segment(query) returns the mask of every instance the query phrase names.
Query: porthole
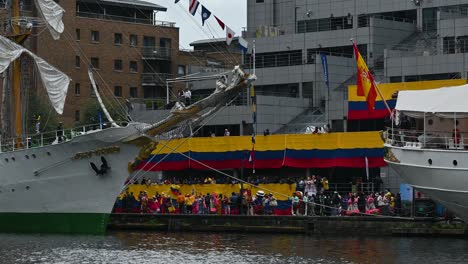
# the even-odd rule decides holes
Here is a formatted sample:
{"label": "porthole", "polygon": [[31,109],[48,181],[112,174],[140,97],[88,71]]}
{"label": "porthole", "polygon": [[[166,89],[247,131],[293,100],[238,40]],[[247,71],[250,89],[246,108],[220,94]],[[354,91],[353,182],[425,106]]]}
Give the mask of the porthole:
{"label": "porthole", "polygon": [[30,188],[30,186],[26,186],[26,190],[29,190]]}
{"label": "porthole", "polygon": [[15,192],[15,189],[11,189],[12,192]]}
{"label": "porthole", "polygon": [[453,165],[455,166],[459,165],[458,164],[457,160],[453,160]]}
{"label": "porthole", "polygon": [[5,158],[5,162],[9,162],[8,158]]}
{"label": "porthole", "polygon": [[429,166],[430,165],[432,165],[433,161],[432,163],[432,159],[428,159]]}
{"label": "porthole", "polygon": [[15,161],[15,157],[12,157],[11,160],[14,161]]}
{"label": "porthole", "polygon": [[27,155],[24,156],[26,157],[24,158],[29,159],[29,156]]}
{"label": "porthole", "polygon": [[31,155],[33,156],[31,157],[36,158],[36,155],[34,154]]}
{"label": "porthole", "polygon": [[51,153],[49,152],[46,153],[48,154],[46,155],[51,156]]}

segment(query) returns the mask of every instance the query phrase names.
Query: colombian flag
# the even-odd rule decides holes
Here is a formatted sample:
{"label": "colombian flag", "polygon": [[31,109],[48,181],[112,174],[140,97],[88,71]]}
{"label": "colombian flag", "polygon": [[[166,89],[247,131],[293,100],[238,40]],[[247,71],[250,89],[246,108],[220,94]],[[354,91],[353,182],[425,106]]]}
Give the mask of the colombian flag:
{"label": "colombian flag", "polygon": [[372,111],[375,109],[375,105],[377,94],[374,79],[367,66],[358,49],[356,44],[353,41],[353,45],[357,66],[358,69],[357,74],[357,96],[366,96],[367,106],[368,110]]}

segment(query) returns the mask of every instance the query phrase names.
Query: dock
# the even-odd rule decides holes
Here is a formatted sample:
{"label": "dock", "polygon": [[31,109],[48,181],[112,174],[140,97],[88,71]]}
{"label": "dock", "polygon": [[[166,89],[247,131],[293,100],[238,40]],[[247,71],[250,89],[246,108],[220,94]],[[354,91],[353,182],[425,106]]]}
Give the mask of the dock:
{"label": "dock", "polygon": [[442,219],[434,218],[411,218],[376,216],[349,216],[345,217],[313,216],[261,216],[227,215],[162,215],[140,214],[112,214],[109,221],[108,230],[128,230],[151,231],[180,232],[247,232],[316,235],[361,236],[449,236],[468,237],[468,229],[466,224],[458,221],[447,225]]}

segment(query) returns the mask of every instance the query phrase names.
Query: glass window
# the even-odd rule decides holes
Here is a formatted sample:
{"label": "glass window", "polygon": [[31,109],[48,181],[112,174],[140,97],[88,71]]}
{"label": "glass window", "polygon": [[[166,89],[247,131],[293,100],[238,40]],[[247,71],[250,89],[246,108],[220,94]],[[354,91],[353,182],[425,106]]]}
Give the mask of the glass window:
{"label": "glass window", "polygon": [[114,44],[117,45],[122,45],[123,43],[123,37],[121,33],[115,33],[114,36]]}
{"label": "glass window", "polygon": [[99,42],[100,38],[100,36],[99,31],[91,31],[91,41],[94,42]]}
{"label": "glass window", "polygon": [[123,63],[121,59],[118,59],[114,60],[114,70],[118,71],[122,71],[123,69],[123,65],[122,65]]}
{"label": "glass window", "polygon": [[76,39],[78,42],[81,38],[81,36],[80,29],[76,29]]}
{"label": "glass window", "polygon": [[95,57],[91,57],[91,67],[95,69],[99,69],[99,58]]}
{"label": "glass window", "polygon": [[75,110],[75,121],[78,122],[80,121],[80,110]]}
{"label": "glass window", "polygon": [[81,67],[81,63],[80,56],[75,56],[75,66],[76,68],[80,68]]}
{"label": "glass window", "polygon": [[178,75],[180,76],[182,76],[186,75],[185,70],[185,65],[178,65]]}
{"label": "glass window", "polygon": [[122,87],[120,86],[115,86],[114,89],[114,96],[118,97],[122,97]]}
{"label": "glass window", "polygon": [[137,61],[130,61],[130,63],[129,68],[130,72],[138,72],[138,65]]}
{"label": "glass window", "polygon": [[80,96],[81,92],[80,85],[80,83],[75,83],[75,96]]}
{"label": "glass window", "polygon": [[138,97],[138,88],[136,87],[130,87],[130,96],[131,98],[135,98]]}
{"label": "glass window", "polygon": [[130,47],[131,46],[135,47],[138,46],[138,36],[136,35],[132,35],[134,34],[130,35],[129,39],[130,43]]}

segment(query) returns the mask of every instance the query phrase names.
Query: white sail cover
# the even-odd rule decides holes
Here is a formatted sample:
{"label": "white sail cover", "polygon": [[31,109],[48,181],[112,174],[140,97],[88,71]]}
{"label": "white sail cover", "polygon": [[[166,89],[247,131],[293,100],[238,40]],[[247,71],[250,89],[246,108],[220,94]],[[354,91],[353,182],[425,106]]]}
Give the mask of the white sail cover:
{"label": "white sail cover", "polygon": [[62,21],[63,15],[66,11],[53,0],[35,0],[37,6],[47,23],[47,26],[53,38],[57,41],[60,37],[60,35],[64,30],[64,25]]}
{"label": "white sail cover", "polygon": [[0,73],[4,72],[13,61],[21,56],[22,53],[26,53],[31,56],[34,60],[40,74],[42,82],[47,91],[50,100],[57,113],[62,114],[69,84],[71,80],[68,76],[51,65],[44,60],[23,47],[0,35]]}
{"label": "white sail cover", "polygon": [[406,112],[420,112],[421,114],[426,113],[468,113],[468,83],[467,85],[447,87],[437,89],[423,90],[401,91],[398,92],[398,97],[395,109],[399,111]]}

